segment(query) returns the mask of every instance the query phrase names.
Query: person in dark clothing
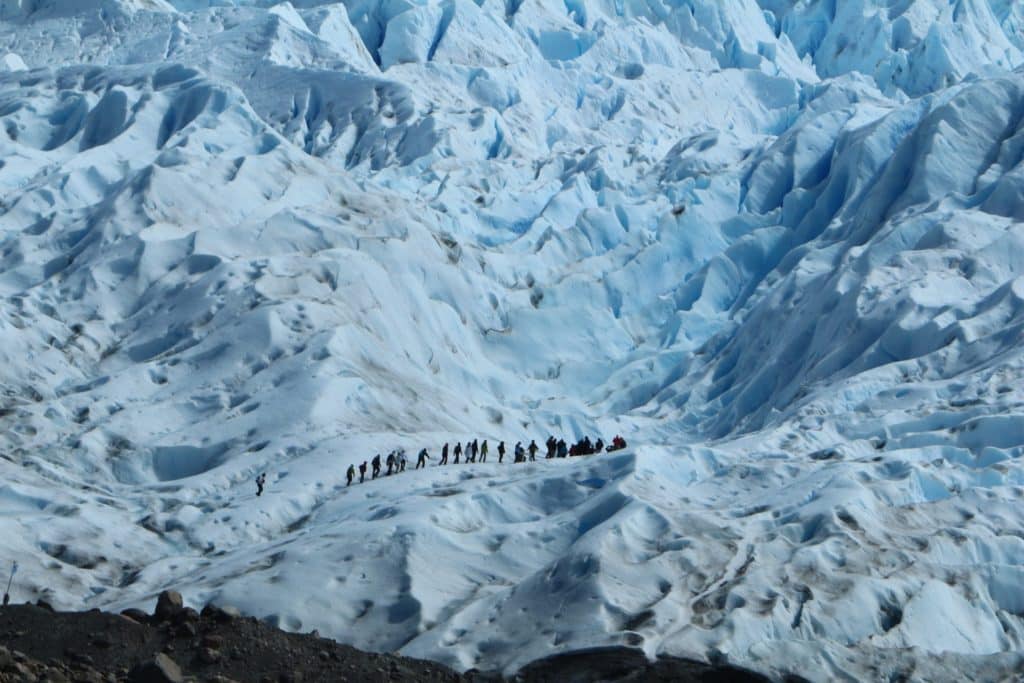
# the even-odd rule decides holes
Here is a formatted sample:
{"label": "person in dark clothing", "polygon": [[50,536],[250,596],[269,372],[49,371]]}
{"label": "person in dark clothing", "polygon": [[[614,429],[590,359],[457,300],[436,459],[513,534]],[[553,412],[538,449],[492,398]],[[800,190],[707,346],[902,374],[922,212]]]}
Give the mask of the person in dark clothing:
{"label": "person in dark clothing", "polygon": [[360,479],[360,483],[364,483],[367,466],[367,462],[363,461],[359,467]]}
{"label": "person in dark clothing", "polygon": [[257,497],[261,496],[264,488],[266,477],[266,473],[262,473],[257,476],[255,481],[257,488]]}
{"label": "person in dark clothing", "polygon": [[528,447],[529,457],[530,461],[535,461],[535,457],[536,453],[539,449],[539,448],[535,442],[536,441],[532,439]]}
{"label": "person in dark clothing", "polygon": [[604,451],[604,443],[600,436],[594,445],[594,449],[596,453],[600,453]]}
{"label": "person in dark clothing", "polygon": [[399,472],[404,472],[406,468],[407,463],[407,459],[404,448],[399,449],[397,457],[397,466]]}
{"label": "person in dark clothing", "polygon": [[474,439],[471,445],[472,449],[472,461],[475,463],[477,460],[479,453],[479,447],[478,440]]}
{"label": "person in dark clothing", "polygon": [[556,450],[557,446],[555,438],[553,436],[549,436],[545,443],[546,443],[546,459],[550,459],[554,458],[556,454]]}
{"label": "person in dark clothing", "polygon": [[449,444],[446,442],[443,447],[442,450],[441,458],[439,462],[439,466],[448,464]]}
{"label": "person in dark clothing", "polygon": [[504,441],[500,441],[499,445],[498,445],[497,449],[499,456],[499,460],[497,461],[501,464],[506,451]]}
{"label": "person in dark clothing", "polygon": [[589,436],[585,436],[582,442],[583,447],[582,451],[584,455],[588,455],[593,454],[594,450],[593,444],[589,438]]}
{"label": "person in dark clothing", "polygon": [[350,464],[348,468],[346,473],[347,479],[347,486],[351,486],[355,476],[356,471],[354,465]]}
{"label": "person in dark clothing", "polygon": [[514,463],[519,463],[525,461],[525,451],[521,443],[517,441],[514,447]]}
{"label": "person in dark clothing", "polygon": [[426,448],[424,448],[419,452],[415,469],[426,468],[426,460],[430,457]]}
{"label": "person in dark clothing", "polygon": [[557,456],[560,458],[564,458],[568,456],[568,450],[567,445],[564,439],[559,439],[557,443]]}
{"label": "person in dark clothing", "polygon": [[488,444],[486,438],[481,445],[480,456],[480,462],[482,463],[486,462],[487,457],[488,453]]}
{"label": "person in dark clothing", "polygon": [[466,458],[466,462],[469,463],[475,462],[475,455],[472,446],[472,442],[467,441],[464,451]]}
{"label": "person in dark clothing", "polygon": [[379,453],[374,456],[371,462],[372,468],[372,479],[375,479],[379,476],[381,468],[381,461]]}
{"label": "person in dark clothing", "polygon": [[460,458],[462,451],[462,447],[460,442],[457,442],[453,450],[454,459],[452,464],[459,464]]}
{"label": "person in dark clothing", "polygon": [[394,452],[392,452],[387,455],[386,461],[387,469],[386,476],[390,476],[393,472],[393,468],[395,467],[396,461]]}

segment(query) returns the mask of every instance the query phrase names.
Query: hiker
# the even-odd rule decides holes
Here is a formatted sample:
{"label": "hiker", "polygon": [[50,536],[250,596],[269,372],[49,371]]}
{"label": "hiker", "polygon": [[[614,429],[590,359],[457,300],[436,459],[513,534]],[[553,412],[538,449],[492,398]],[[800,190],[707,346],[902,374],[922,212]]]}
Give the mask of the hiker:
{"label": "hiker", "polygon": [[404,448],[400,448],[398,451],[397,462],[397,472],[404,472],[407,464],[407,459]]}
{"label": "hiker", "polygon": [[387,471],[385,476],[390,476],[393,472],[393,468],[395,468],[396,463],[396,459],[394,451],[393,451],[388,454],[386,459]]}
{"label": "hiker", "polygon": [[535,461],[536,452],[540,449],[532,438],[528,448],[529,454],[529,458],[531,462]]}
{"label": "hiker", "polygon": [[497,451],[498,449],[499,458],[498,462],[501,464],[506,451],[504,441],[501,441],[498,446]]}
{"label": "hiker", "polygon": [[453,450],[454,457],[453,464],[459,464],[460,456],[462,452],[462,447],[460,442],[456,442],[456,444]]}
{"label": "hiker", "polygon": [[359,466],[360,479],[360,483],[364,483],[367,466],[367,462],[363,461]]}
{"label": "hiker", "polygon": [[261,496],[263,492],[266,478],[266,473],[262,473],[257,476],[255,481],[257,488],[257,497]]}
{"label": "hiker", "polygon": [[568,453],[567,445],[564,439],[559,439],[557,443],[557,455],[559,458],[563,458],[567,457]]}
{"label": "hiker", "polygon": [[589,455],[593,454],[594,450],[593,443],[590,441],[589,436],[585,436],[582,442],[582,455]]}
{"label": "hiker", "polygon": [[2,605],[6,608],[10,603],[10,591],[14,578],[19,566],[17,561],[12,561],[11,570],[6,588],[3,594]]}
{"label": "hiker", "polygon": [[488,444],[486,438],[481,445],[480,456],[480,462],[482,463],[486,462],[487,457],[488,453]]}
{"label": "hiker", "polygon": [[346,473],[347,479],[347,486],[351,486],[355,476],[355,466],[351,463],[348,468]]}
{"label": "hiker", "polygon": [[521,443],[517,441],[514,448],[514,463],[519,463],[525,461],[525,451]]}
{"label": "hiker", "polygon": [[379,476],[381,468],[381,461],[379,453],[374,456],[371,462],[372,468],[372,479],[375,479]]}
{"label": "hiker", "polygon": [[421,467],[426,468],[426,460],[430,457],[426,448],[424,448],[419,452],[415,469],[419,469]]}
{"label": "hiker", "polygon": [[472,460],[475,463],[479,454],[479,447],[478,440],[474,439],[471,444]]}
{"label": "hiker", "polygon": [[441,458],[438,464],[439,466],[448,464],[449,445],[446,441],[442,449]]}
{"label": "hiker", "polygon": [[600,436],[594,445],[594,449],[595,453],[600,453],[604,451],[604,443]]}
{"label": "hiker", "polygon": [[551,459],[555,457],[557,445],[553,435],[547,439],[546,444],[546,459]]}

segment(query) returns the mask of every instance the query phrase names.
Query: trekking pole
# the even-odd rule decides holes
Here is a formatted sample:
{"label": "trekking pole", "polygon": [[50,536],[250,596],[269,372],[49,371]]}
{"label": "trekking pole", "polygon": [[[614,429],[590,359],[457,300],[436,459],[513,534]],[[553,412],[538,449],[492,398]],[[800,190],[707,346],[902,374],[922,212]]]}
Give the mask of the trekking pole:
{"label": "trekking pole", "polygon": [[7,586],[3,598],[3,606],[7,606],[9,604],[10,598],[9,594],[13,579],[18,567],[17,561],[13,561],[12,566],[11,572]]}

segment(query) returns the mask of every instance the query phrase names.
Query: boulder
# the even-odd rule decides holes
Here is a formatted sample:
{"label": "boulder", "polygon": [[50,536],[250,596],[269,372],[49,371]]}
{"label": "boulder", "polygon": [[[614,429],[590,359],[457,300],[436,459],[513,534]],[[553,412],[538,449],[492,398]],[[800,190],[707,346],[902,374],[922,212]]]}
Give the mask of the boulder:
{"label": "boulder", "polygon": [[224,623],[229,622],[242,616],[238,609],[230,606],[219,607],[212,604],[208,604],[202,609],[201,616],[206,619],[210,619],[217,622]]}
{"label": "boulder", "polygon": [[121,615],[130,619],[131,620],[140,624],[145,624],[149,622],[149,615],[141,609],[133,608],[128,608],[120,612]]}
{"label": "boulder", "polygon": [[151,660],[140,664],[133,668],[128,677],[129,683],[181,683],[183,679],[181,670],[177,663],[164,653],[159,653]]}
{"label": "boulder", "polygon": [[181,594],[176,591],[168,591],[161,592],[158,598],[154,616],[160,620],[166,620],[171,618],[183,610],[183,600]]}

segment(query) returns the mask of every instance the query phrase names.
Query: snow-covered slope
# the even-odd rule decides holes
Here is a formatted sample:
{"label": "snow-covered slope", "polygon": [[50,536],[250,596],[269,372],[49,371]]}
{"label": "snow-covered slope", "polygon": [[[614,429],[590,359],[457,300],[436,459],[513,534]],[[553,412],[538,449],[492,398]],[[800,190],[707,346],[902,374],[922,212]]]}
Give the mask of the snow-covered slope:
{"label": "snow-covered slope", "polygon": [[[1024,620],[1019,585],[1024,574],[1024,388],[1024,13],[1007,0],[808,2],[687,0],[233,2],[106,0],[81,3],[7,1],[0,4],[0,513],[0,556],[20,560],[16,599],[42,594],[59,606],[129,606],[173,585],[194,602],[225,601],[289,627],[468,667],[510,669],[555,651],[614,642],[684,656],[722,657],[769,672],[798,671],[813,678],[998,678],[1020,667]],[[618,455],[511,466],[492,463],[416,471],[345,490],[344,469],[377,453],[476,437],[514,441],[622,432],[636,447]],[[269,491],[257,499],[252,479],[267,471]]]}

